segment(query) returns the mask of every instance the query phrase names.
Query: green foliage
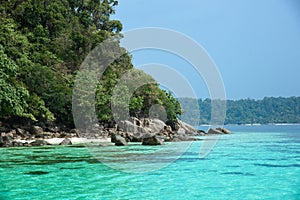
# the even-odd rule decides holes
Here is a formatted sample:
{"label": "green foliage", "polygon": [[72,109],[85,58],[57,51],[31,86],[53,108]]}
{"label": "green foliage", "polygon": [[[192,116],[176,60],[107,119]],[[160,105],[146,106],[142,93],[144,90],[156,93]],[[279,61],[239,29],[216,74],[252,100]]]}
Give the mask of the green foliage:
{"label": "green foliage", "polygon": [[150,76],[139,70],[132,70],[129,74],[126,75],[125,79],[126,85],[130,88],[134,88],[131,94],[132,94],[130,101],[130,115],[138,117],[151,117],[150,115],[152,106],[157,105],[164,109],[160,110],[156,110],[154,114],[158,116],[155,117],[163,116],[165,111],[167,119],[164,120],[176,121],[179,114],[181,114],[181,107],[178,101],[174,98],[170,92],[166,92],[160,88],[156,81]]}
{"label": "green foliage", "polygon": [[[267,97],[261,100],[246,99],[238,100],[226,100],[227,108],[227,112],[225,122],[225,124],[250,124],[285,123],[300,123],[300,97],[294,97],[286,98],[280,97],[276,98],[272,97]],[[186,99],[180,99],[181,104],[185,110],[184,111],[186,115],[186,121],[194,125],[199,125],[195,123],[198,121],[194,119],[200,119],[200,124],[207,124],[210,122],[211,114],[211,100],[207,99],[203,100],[199,99],[198,104],[200,112],[200,116],[197,116],[197,109],[191,106],[194,99],[184,98]]]}
{"label": "green foliage", "polygon": [[[71,127],[73,123],[71,103],[74,78],[78,71],[81,64],[89,53],[99,44],[112,36],[120,36],[119,33],[122,29],[122,25],[119,21],[109,19],[114,12],[114,8],[119,2],[115,0],[49,0],[28,0],[24,1],[16,0],[1,1],[0,6],[0,96],[0,118],[18,116],[40,121],[55,120]],[[140,116],[148,116],[151,106],[155,104],[162,105],[165,109],[169,119],[174,120],[181,111],[180,106],[172,95],[161,90],[153,78],[138,70],[134,72],[134,76],[142,81],[152,80],[151,84],[143,85],[135,91],[130,91],[130,85],[125,85],[119,89],[117,97],[118,104],[128,109],[131,115]],[[133,69],[131,57],[125,49],[121,48],[117,42],[118,47],[122,55],[111,64],[95,87],[96,91],[96,112],[99,120],[108,121],[113,120],[111,105],[112,95],[115,87],[127,72]],[[88,102],[77,102],[83,105],[88,105]],[[79,97],[77,101],[82,101],[84,97]],[[85,90],[78,93],[84,95]],[[86,95],[92,95],[89,91]],[[81,80],[89,82],[89,80]]]}
{"label": "green foliage", "polygon": [[[139,70],[133,68],[127,55],[120,59],[124,62],[121,63],[128,63],[127,67],[124,73],[117,69],[113,63],[108,70],[106,70],[103,77],[98,86],[96,95],[97,103],[98,118],[103,121],[118,119],[125,119],[128,115],[138,117],[149,117],[151,107],[155,105],[160,105],[165,109],[167,120],[175,121],[177,120],[177,116],[181,114],[181,108],[179,102],[170,94],[160,89],[156,81],[150,76]],[[115,113],[112,113],[111,109],[110,109],[112,101],[114,104]]]}
{"label": "green foliage", "polygon": [[[35,99],[29,98],[29,92],[23,85],[23,84],[16,79],[18,68],[14,61],[7,57],[2,46],[0,44],[0,117],[15,116],[24,117],[29,118],[36,121],[36,117],[40,117],[50,120],[54,118],[52,113],[46,108],[43,101],[39,98]],[[34,104],[34,110],[31,108]]]}
{"label": "green foliage", "polygon": [[40,97],[35,94],[33,94],[29,96],[31,97],[27,99],[28,104],[28,108],[27,109],[30,114],[30,116],[34,116],[33,120],[44,120],[53,121],[55,118],[53,113],[46,107],[45,103]]}
{"label": "green foliage", "polygon": [[7,57],[8,56],[4,53],[4,49],[2,45],[0,45],[0,116],[2,117],[10,115],[14,115],[21,116],[26,114],[25,110],[27,106],[26,99],[29,95],[29,93],[21,84],[17,82],[16,77],[18,69],[18,67],[15,63],[14,61]]}

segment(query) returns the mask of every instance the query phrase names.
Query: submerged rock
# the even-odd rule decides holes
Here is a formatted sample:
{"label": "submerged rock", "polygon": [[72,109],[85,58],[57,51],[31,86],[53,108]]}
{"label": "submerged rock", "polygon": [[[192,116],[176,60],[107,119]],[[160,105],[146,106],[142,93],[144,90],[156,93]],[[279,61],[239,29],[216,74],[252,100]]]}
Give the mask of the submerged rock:
{"label": "submerged rock", "polygon": [[41,175],[48,174],[51,172],[41,171],[31,171],[24,174],[33,175]]}

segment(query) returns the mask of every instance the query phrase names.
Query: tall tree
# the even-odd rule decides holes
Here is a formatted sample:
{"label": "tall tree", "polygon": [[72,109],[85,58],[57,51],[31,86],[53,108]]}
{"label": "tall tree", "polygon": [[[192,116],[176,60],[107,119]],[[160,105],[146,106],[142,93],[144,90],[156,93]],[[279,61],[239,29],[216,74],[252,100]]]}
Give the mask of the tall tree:
{"label": "tall tree", "polygon": [[[2,63],[2,73],[1,77],[3,97],[1,104],[0,116],[9,116],[20,115],[39,120],[46,120],[55,119],[70,126],[73,122],[71,108],[71,103],[73,83],[81,64],[89,53],[99,44],[112,36],[117,36],[122,29],[122,24],[118,21],[110,18],[115,12],[114,7],[118,5],[118,0],[13,0],[0,2],[0,39]],[[126,50],[122,49],[123,54],[108,67],[98,85],[96,95],[97,101],[96,106],[99,120],[112,120],[110,105],[113,88],[124,74],[133,67],[130,56]],[[152,103],[158,103],[167,107],[169,118],[175,119],[179,111],[176,101],[169,95],[159,89],[158,84],[150,86],[145,86],[132,97],[129,105],[131,114],[144,113],[148,112]],[[11,104],[5,111],[3,106],[9,103],[8,99],[12,99],[15,104]],[[9,98],[9,90],[14,91]],[[16,110],[10,109],[13,105]],[[5,78],[9,72],[9,78]]]}

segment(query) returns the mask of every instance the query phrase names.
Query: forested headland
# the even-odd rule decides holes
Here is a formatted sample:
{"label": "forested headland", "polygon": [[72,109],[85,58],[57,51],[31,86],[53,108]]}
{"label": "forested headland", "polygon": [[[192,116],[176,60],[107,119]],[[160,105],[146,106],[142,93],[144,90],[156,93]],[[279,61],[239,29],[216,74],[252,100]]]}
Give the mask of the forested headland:
{"label": "forested headland", "polygon": [[[8,1],[1,1],[0,8],[0,122],[18,123],[22,122],[31,123],[52,123],[61,124],[69,128],[74,128],[72,112],[72,95],[75,77],[81,64],[89,53],[100,43],[113,36],[121,36],[122,25],[120,21],[110,19],[115,12],[114,8],[118,5],[118,0],[94,0],[88,1],[66,0],[39,1],[31,0],[23,1],[12,0]],[[261,100],[246,99],[242,100],[227,100],[227,113],[225,124],[284,123],[300,123],[300,97],[280,98],[267,97]],[[123,55],[116,60],[110,65],[97,85],[96,98],[96,110],[99,121],[106,123],[113,121],[113,115],[110,106],[113,89],[123,75],[130,70],[134,70],[134,76],[144,80],[151,80],[155,82],[152,77],[139,70],[135,70],[131,60],[131,55],[123,48]],[[128,106],[131,116],[140,117],[148,117],[151,106],[155,104],[161,105],[166,110],[167,120],[175,121],[182,112],[180,104],[170,93],[160,89],[158,84],[148,84],[141,87],[132,95]],[[184,112],[186,121],[194,125],[200,117],[200,124],[208,124],[210,120],[211,104],[211,99],[197,100],[200,111],[200,116],[196,115],[197,109],[192,107],[191,98],[180,99]]]}
{"label": "forested headland", "polygon": [[[112,36],[120,35],[123,26],[120,21],[110,19],[115,12],[114,8],[118,5],[118,0],[92,0],[88,1],[68,0],[43,0],[39,1],[33,0],[22,1],[18,0],[1,1],[0,8],[0,121],[6,121],[10,123],[18,123],[22,121],[33,123],[41,123],[52,122],[72,128],[74,126],[72,114],[72,93],[75,76],[86,56],[100,43]],[[113,88],[127,71],[134,69],[131,60],[131,55],[123,48],[124,54],[110,65],[97,85],[96,98],[96,110],[99,121],[106,123],[114,120],[110,106]],[[141,86],[132,96],[128,107],[132,116],[141,117],[147,117],[151,105],[156,104],[163,106],[166,111],[168,120],[174,121],[181,112],[180,106],[176,99],[170,93],[160,89],[157,83]],[[141,71],[134,70],[135,78],[146,79],[154,79]]]}
{"label": "forested headland", "polygon": [[[225,102],[227,106],[225,124],[258,124],[281,123],[300,123],[300,97],[291,97],[287,98],[279,97],[266,97],[260,100],[249,99],[233,100],[228,100]],[[199,121],[201,126],[201,124],[209,124],[211,116],[211,99],[199,99],[197,100],[189,98],[183,98],[179,100],[184,110],[184,117],[185,121],[197,126]],[[193,103],[197,101],[198,104]]]}

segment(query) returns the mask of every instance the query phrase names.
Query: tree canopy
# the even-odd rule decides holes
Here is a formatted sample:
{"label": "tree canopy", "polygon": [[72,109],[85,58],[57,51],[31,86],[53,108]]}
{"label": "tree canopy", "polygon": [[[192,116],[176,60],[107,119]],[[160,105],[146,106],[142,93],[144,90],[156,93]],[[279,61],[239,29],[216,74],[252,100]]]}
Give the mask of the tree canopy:
{"label": "tree canopy", "polygon": [[[20,117],[30,119],[34,121],[48,121],[54,120],[73,127],[73,121],[71,107],[72,93],[75,76],[85,58],[95,47],[108,38],[119,34],[122,29],[121,21],[111,19],[111,15],[115,13],[114,7],[118,5],[118,0],[88,0],[84,1],[78,0],[11,0],[9,1],[1,1],[0,8],[0,118]],[[171,94],[160,89],[158,83],[151,83],[138,88],[130,98],[129,108],[132,116],[149,116],[149,110],[152,104],[159,104],[165,108],[168,120],[176,120],[177,115],[181,113],[180,105]],[[124,54],[110,65],[97,85],[96,100],[96,109],[99,121],[109,121],[113,119],[110,103],[113,89],[124,73],[133,68],[130,54],[124,50]],[[149,76],[138,70],[134,72],[142,78]]]}

